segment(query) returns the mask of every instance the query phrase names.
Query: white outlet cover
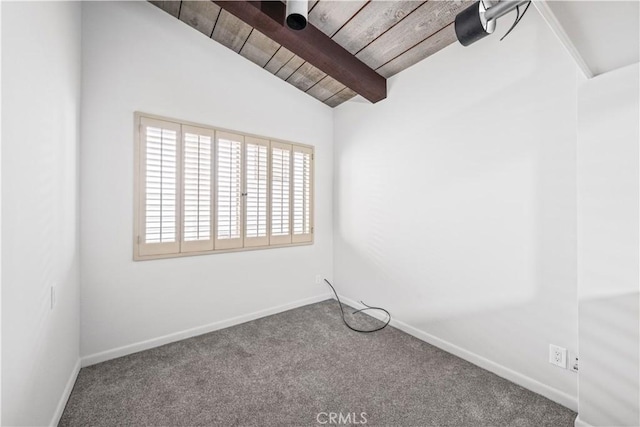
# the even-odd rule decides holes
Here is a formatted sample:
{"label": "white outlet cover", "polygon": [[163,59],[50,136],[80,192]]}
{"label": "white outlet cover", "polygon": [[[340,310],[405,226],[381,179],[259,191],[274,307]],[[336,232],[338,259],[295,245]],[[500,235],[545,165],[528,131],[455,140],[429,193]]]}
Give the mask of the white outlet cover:
{"label": "white outlet cover", "polygon": [[568,368],[567,367],[567,350],[564,348],[556,345],[550,344],[549,347],[549,363],[550,363],[564,369]]}

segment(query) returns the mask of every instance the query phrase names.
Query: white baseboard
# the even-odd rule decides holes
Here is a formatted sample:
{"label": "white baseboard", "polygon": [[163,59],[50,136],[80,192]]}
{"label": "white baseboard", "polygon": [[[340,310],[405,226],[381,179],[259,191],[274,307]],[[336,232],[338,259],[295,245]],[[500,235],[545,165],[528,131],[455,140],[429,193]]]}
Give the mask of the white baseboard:
{"label": "white baseboard", "polygon": [[[390,325],[404,332],[482,368],[545,397],[570,409],[577,412],[578,408],[577,399],[566,393],[497,363],[449,342],[432,335],[395,318],[392,317]],[[345,303],[357,309],[364,308],[362,304],[349,298],[340,295],[340,299]],[[364,312],[380,320],[386,320],[386,315],[376,312]],[[576,427],[587,426],[587,424],[578,425],[576,420]]]}
{"label": "white baseboard", "polygon": [[592,427],[591,425],[581,420],[579,415],[578,415],[575,420],[574,425],[576,427]]}
{"label": "white baseboard", "polygon": [[70,396],[76,381],[78,375],[81,368],[81,361],[82,360],[78,359],[73,369],[57,406],[54,414],[50,423],[50,426],[54,427],[57,426],[61,418],[68,400]]}
{"label": "white baseboard", "polygon": [[181,331],[124,346],[85,356],[81,358],[82,367],[88,366],[149,349],[218,330],[233,326],[263,317],[275,314],[295,308],[329,299],[331,294],[323,294],[274,307],[216,322],[210,324]]}

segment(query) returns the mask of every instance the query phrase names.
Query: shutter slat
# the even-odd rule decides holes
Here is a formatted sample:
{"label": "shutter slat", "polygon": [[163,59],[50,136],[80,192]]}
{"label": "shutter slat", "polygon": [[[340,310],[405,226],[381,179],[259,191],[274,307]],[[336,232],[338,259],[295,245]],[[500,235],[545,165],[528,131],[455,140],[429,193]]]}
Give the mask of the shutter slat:
{"label": "shutter slat", "polygon": [[271,236],[290,236],[290,207],[289,203],[290,195],[290,156],[291,150],[281,146],[273,146],[271,154],[272,163],[271,192]]}
{"label": "shutter slat", "polygon": [[212,135],[202,135],[206,132],[184,132],[184,141],[183,156],[184,160],[183,173],[184,184],[183,191],[183,226],[185,230],[183,240],[187,242],[206,242],[211,240],[211,176],[212,164],[211,160],[212,140]]}
{"label": "shutter slat", "polygon": [[242,160],[242,141],[224,137],[220,137],[217,141],[217,158],[216,162],[217,170],[216,180],[217,196],[217,222],[216,239],[223,240],[237,239],[241,237],[241,226],[242,212],[241,208],[242,196],[241,162]]}
{"label": "shutter slat", "polygon": [[292,156],[293,160],[292,171],[292,218],[293,242],[310,241],[311,235],[311,182],[312,156],[310,150],[298,147],[294,147]]}
{"label": "shutter slat", "polygon": [[267,183],[268,169],[268,147],[263,144],[247,142],[246,147],[245,175],[247,196],[246,195],[245,232],[245,238],[256,238],[267,237],[267,215],[268,181]]}
{"label": "shutter slat", "polygon": [[144,172],[145,192],[145,215],[144,220],[145,228],[144,243],[163,243],[176,242],[176,223],[177,219],[176,204],[177,192],[176,187],[177,165],[177,152],[178,134],[175,130],[146,125],[145,130],[146,139],[144,144],[145,166]]}

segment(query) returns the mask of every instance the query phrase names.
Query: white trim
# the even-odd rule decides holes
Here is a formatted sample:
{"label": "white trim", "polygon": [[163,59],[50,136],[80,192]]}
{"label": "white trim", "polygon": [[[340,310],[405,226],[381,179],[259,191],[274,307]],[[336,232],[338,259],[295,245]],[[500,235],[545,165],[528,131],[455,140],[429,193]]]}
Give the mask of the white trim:
{"label": "white trim", "polygon": [[[566,393],[497,363],[477,354],[430,334],[393,317],[393,312],[390,325],[404,332],[482,368],[538,394],[543,396],[572,410],[577,412],[578,404],[576,398]],[[345,303],[357,309],[365,308],[365,306],[347,297],[340,295],[340,299]],[[364,312],[381,320],[386,320],[386,315],[372,312]]]}
{"label": "white trim", "polygon": [[580,416],[578,415],[575,420],[574,425],[576,427],[592,427],[591,425],[587,423],[580,419]]}
{"label": "white trim", "polygon": [[82,360],[78,359],[73,369],[62,394],[53,416],[49,425],[55,427],[59,423],[65,408],[74,386],[81,368],[81,361]]}
{"label": "white trim", "polygon": [[533,4],[547,24],[573,59],[578,67],[588,79],[595,77],[592,71],[586,63],[578,50],[569,37],[553,12],[548,5],[546,0],[533,0]]}
{"label": "white trim", "polygon": [[209,324],[173,333],[143,341],[85,356],[81,358],[82,367],[85,367],[113,359],[160,346],[185,339],[222,329],[292,309],[326,300],[331,296],[327,293],[318,295],[304,299],[261,310],[251,313],[234,317]]}

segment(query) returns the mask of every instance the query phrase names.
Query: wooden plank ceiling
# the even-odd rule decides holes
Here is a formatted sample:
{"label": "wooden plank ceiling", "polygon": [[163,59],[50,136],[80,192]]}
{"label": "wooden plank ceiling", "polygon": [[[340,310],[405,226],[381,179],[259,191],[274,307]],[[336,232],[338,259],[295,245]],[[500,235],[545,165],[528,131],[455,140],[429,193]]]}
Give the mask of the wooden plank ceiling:
{"label": "wooden plank ceiling", "polygon": [[[309,22],[379,74],[386,78],[394,75],[456,41],[453,24],[456,14],[469,5],[472,0],[432,0],[426,1],[396,0],[392,1],[366,0],[335,1],[327,0],[310,0]],[[273,74],[333,108],[354,97],[356,93],[342,84],[210,1],[149,1],[205,35],[238,53]]]}

